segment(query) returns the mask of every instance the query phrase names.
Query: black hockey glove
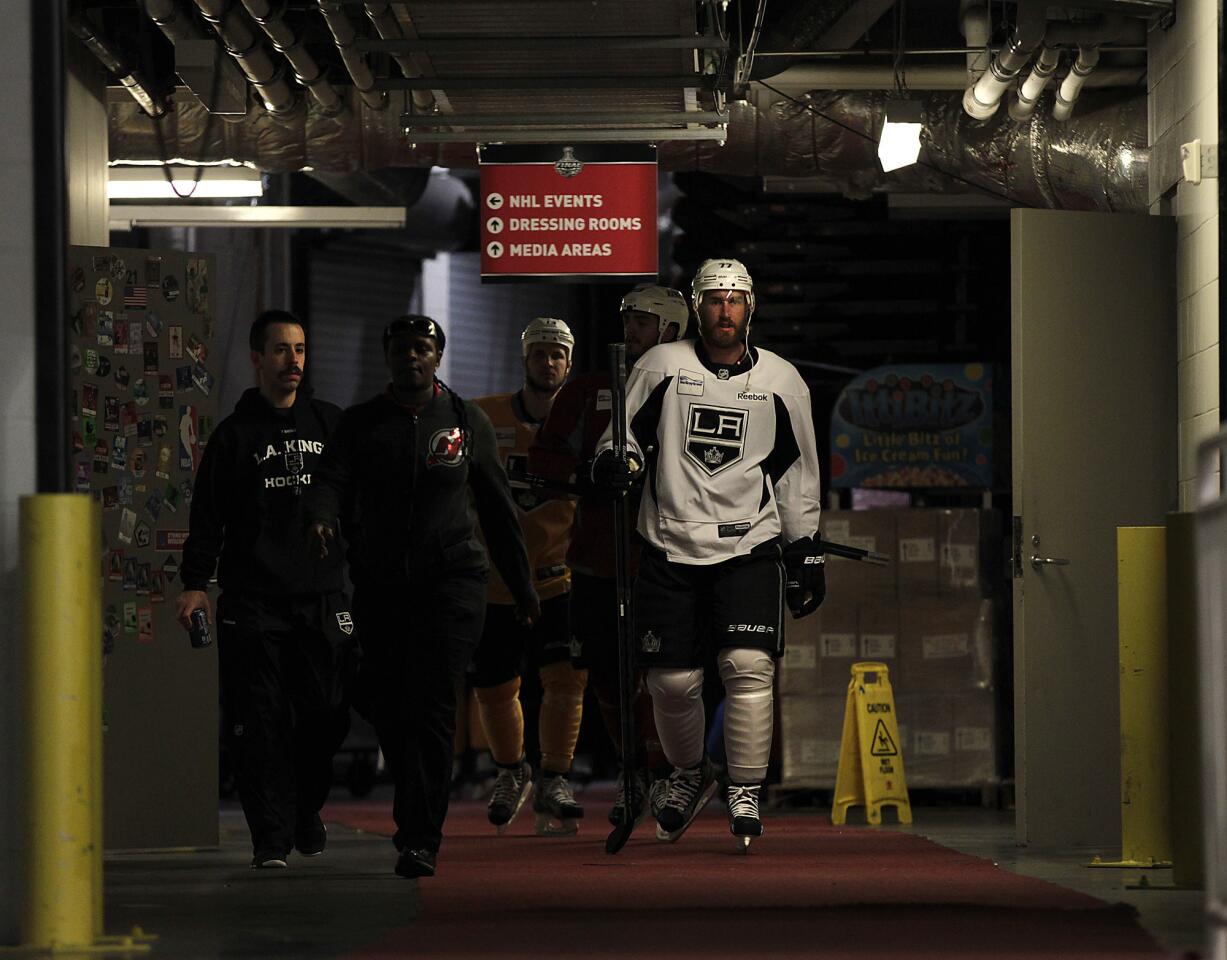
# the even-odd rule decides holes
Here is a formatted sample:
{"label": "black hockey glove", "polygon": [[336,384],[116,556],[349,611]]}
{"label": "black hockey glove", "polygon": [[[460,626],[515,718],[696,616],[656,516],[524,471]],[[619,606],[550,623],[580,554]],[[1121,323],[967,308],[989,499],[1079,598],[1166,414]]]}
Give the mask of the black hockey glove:
{"label": "black hockey glove", "polygon": [[639,470],[639,462],[632,456],[624,458],[617,456],[611,448],[602,452],[593,460],[591,473],[593,485],[597,491],[613,495],[621,494],[628,490],[637,477]]}
{"label": "black hockey glove", "polygon": [[786,601],[795,620],[816,611],[825,598],[825,555],[819,550],[810,537],[804,537],[788,545],[784,551],[784,563],[787,576],[786,585]]}

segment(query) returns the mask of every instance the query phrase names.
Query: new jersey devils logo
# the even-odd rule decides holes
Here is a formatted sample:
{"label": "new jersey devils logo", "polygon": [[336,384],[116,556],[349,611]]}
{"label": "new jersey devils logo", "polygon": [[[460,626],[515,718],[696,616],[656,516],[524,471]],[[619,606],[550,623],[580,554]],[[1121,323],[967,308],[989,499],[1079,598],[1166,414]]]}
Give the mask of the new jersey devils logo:
{"label": "new jersey devils logo", "polygon": [[463,432],[459,426],[437,430],[430,438],[426,463],[427,467],[439,466],[452,467],[459,466],[463,459],[464,437]]}

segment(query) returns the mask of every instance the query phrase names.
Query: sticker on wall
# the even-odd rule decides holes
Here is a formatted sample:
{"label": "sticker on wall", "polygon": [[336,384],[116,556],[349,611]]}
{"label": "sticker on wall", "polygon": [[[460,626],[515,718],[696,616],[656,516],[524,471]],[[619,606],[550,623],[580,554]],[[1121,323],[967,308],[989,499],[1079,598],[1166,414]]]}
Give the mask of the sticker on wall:
{"label": "sticker on wall", "polygon": [[194,384],[206,398],[209,396],[214,384],[214,378],[209,372],[206,367],[201,364],[196,364],[193,368],[192,380]]}
{"label": "sticker on wall", "polygon": [[122,589],[126,591],[135,591],[137,583],[137,579],[139,562],[137,558],[133,556],[129,556],[124,559]]}
{"label": "sticker on wall", "polygon": [[165,578],[164,573],[160,570],[156,570],[151,573],[150,580],[150,598],[152,602],[163,602],[165,595]]}
{"label": "sticker on wall", "polygon": [[129,320],[124,320],[116,319],[114,327],[114,352],[117,354],[128,354],[129,350]]}
{"label": "sticker on wall", "polygon": [[81,351],[76,344],[71,344],[69,350],[69,365],[72,373],[77,374],[81,371],[83,364]]}
{"label": "sticker on wall", "polygon": [[88,347],[85,352],[84,368],[88,374],[93,375],[97,372],[99,357],[97,350]]}
{"label": "sticker on wall", "polygon": [[130,459],[130,466],[134,480],[140,480],[146,476],[147,468],[147,455],[144,449],[138,448],[134,450]]}
{"label": "sticker on wall", "polygon": [[96,415],[98,407],[98,385],[93,383],[85,383],[82,387],[82,404],[81,411],[83,415]]}
{"label": "sticker on wall", "polygon": [[188,538],[188,530],[155,530],[155,550],[163,552],[172,551],[176,552],[181,551]]}
{"label": "sticker on wall", "polygon": [[125,470],[127,465],[127,452],[128,438],[123,436],[118,436],[114,438],[110,460],[113,467],[118,470]]}
{"label": "sticker on wall", "polygon": [[136,601],[126,601],[123,605],[123,630],[125,635],[135,635],[137,632],[137,605]]}
{"label": "sticker on wall", "polygon": [[109,358],[103,353],[99,358],[98,369],[97,373],[99,377],[107,377],[111,372],[112,368],[112,364]]}
{"label": "sticker on wall", "polygon": [[99,440],[97,433],[96,422],[96,418],[92,417],[82,417],[81,424],[83,439],[83,444],[86,449],[93,449]]}
{"label": "sticker on wall", "polygon": [[137,570],[137,580],[136,593],[139,595],[148,596],[150,589],[150,563],[138,563]]}
{"label": "sticker on wall", "polygon": [[167,417],[160,415],[153,416],[153,439],[159,440],[165,437],[167,430]]}
{"label": "sticker on wall", "polygon": [[157,312],[150,310],[146,316],[145,327],[145,332],[149,339],[156,340],[161,334],[163,327],[163,322]]}
{"label": "sticker on wall", "polygon": [[129,321],[129,343],[128,354],[131,356],[142,356],[144,340],[142,324],[137,321]]}
{"label": "sticker on wall", "polygon": [[163,502],[166,509],[173,513],[177,513],[181,495],[179,488],[172,481],[167,483],[164,491]]}
{"label": "sticker on wall", "polygon": [[104,510],[117,510],[119,507],[119,494],[117,485],[111,485],[103,488],[102,493],[102,506]]}
{"label": "sticker on wall", "polygon": [[123,577],[124,552],[121,550],[111,550],[108,555],[108,580],[114,582],[118,582],[122,583]]}
{"label": "sticker on wall", "polygon": [[91,259],[91,266],[94,273],[109,273],[110,265],[110,256],[109,255],[94,255]]}
{"label": "sticker on wall", "polygon": [[214,421],[214,417],[202,415],[198,419],[198,439],[201,446],[206,446],[213,430]]}
{"label": "sticker on wall", "polygon": [[191,504],[194,490],[192,480],[186,479],[180,483],[180,490],[183,502],[187,505]]}
{"label": "sticker on wall", "polygon": [[176,389],[179,391],[190,391],[193,387],[191,373],[192,369],[190,365],[181,365],[176,367]]}
{"label": "sticker on wall", "polygon": [[126,263],[123,257],[117,256],[112,256],[110,266],[110,274],[112,279],[116,281],[122,281],[126,274]]}
{"label": "sticker on wall", "polygon": [[152,643],[154,639],[154,632],[152,610],[151,606],[141,606],[138,610],[138,642],[144,644]]}
{"label": "sticker on wall", "polygon": [[161,257],[147,257],[145,263],[145,286],[156,286],[160,285],[161,279]]}
{"label": "sticker on wall", "polygon": [[183,347],[182,326],[178,325],[171,325],[168,329],[168,356],[172,359],[181,359],[183,356]]}
{"label": "sticker on wall", "polygon": [[130,374],[125,364],[119,364],[116,368],[114,378],[117,385],[123,388],[127,388],[130,383]]}
{"label": "sticker on wall", "polygon": [[91,485],[91,464],[87,461],[80,461],[75,464],[75,476],[74,487],[77,492],[89,492]]}
{"label": "sticker on wall", "polygon": [[124,473],[117,476],[117,492],[118,502],[120,506],[132,506],[134,501],[134,479],[129,475]]}
{"label": "sticker on wall", "polygon": [[[134,543],[139,548],[149,547],[151,541],[151,534],[150,527],[143,521],[139,521],[134,531]],[[148,564],[145,564],[146,577],[147,579]]]}
{"label": "sticker on wall", "polygon": [[173,583],[177,577],[179,570],[179,565],[176,559],[172,555],[163,562],[162,571],[168,584]]}
{"label": "sticker on wall", "polygon": [[163,298],[168,302],[173,302],[178,298],[180,290],[178,282],[174,276],[168,275],[163,278],[161,286]]}
{"label": "sticker on wall", "polygon": [[137,519],[136,513],[130,509],[124,508],[121,513],[120,521],[117,535],[120,542],[126,545],[131,545],[133,541],[133,535]]}
{"label": "sticker on wall", "polygon": [[78,266],[71,270],[70,278],[71,288],[73,292],[79,292],[84,289],[86,280],[84,271],[82,267]]}
{"label": "sticker on wall", "polygon": [[104,655],[112,653],[122,628],[117,609],[115,604],[108,604],[104,613],[103,634],[103,651]]}
{"label": "sticker on wall", "polygon": [[207,345],[199,338],[194,334],[189,336],[187,347],[187,353],[196,363],[203,364],[207,361],[208,351]]}
{"label": "sticker on wall", "polygon": [[149,401],[149,388],[144,378],[137,378],[132,387],[134,400],[140,406],[145,406]]}
{"label": "sticker on wall", "polygon": [[86,301],[82,306],[83,324],[82,335],[87,339],[94,339],[96,336],[97,325],[98,305],[96,301]]}
{"label": "sticker on wall", "polygon": [[158,398],[159,396],[159,407],[163,409],[174,409],[174,383],[173,378],[169,375],[163,374],[159,376]]}
{"label": "sticker on wall", "polygon": [[110,277],[102,277],[97,280],[95,284],[95,298],[98,304],[104,306],[109,305],[113,297],[113,285]]}
{"label": "sticker on wall", "polygon": [[196,408],[191,405],[181,405],[178,434],[179,442],[179,452],[178,463],[180,468],[194,471],[198,462],[199,452],[196,430]]}
{"label": "sticker on wall", "polygon": [[73,335],[78,336],[82,336],[84,331],[84,326],[83,307],[77,309],[72,315],[70,319],[70,330]]}
{"label": "sticker on wall", "polygon": [[80,429],[73,429],[71,433],[71,443],[73,454],[84,452],[84,441]]}
{"label": "sticker on wall", "polygon": [[172,452],[170,446],[164,444],[159,446],[155,471],[155,477],[165,480],[169,478],[169,471],[171,467],[172,459]]}
{"label": "sticker on wall", "polygon": [[143,446],[152,446],[152,417],[148,415],[143,415],[138,418],[137,433],[138,443]]}
{"label": "sticker on wall", "polygon": [[190,258],[187,263],[185,278],[186,282],[186,301],[189,308],[194,314],[201,314],[206,312],[209,307],[208,264],[204,258]]}
{"label": "sticker on wall", "polygon": [[159,373],[159,353],[157,341],[146,341],[143,346],[144,366],[144,372],[155,374]]}
{"label": "sticker on wall", "polygon": [[161,513],[163,499],[161,491],[154,490],[149,496],[145,502],[145,506],[153,521],[156,523]]}
{"label": "sticker on wall", "polygon": [[93,452],[93,470],[95,474],[105,474],[109,472],[109,446],[105,438],[96,438],[94,442],[90,447]]}
{"label": "sticker on wall", "polygon": [[114,340],[114,318],[113,311],[99,311],[97,326],[97,334],[96,341],[98,346],[103,347],[109,347],[113,346]]}
{"label": "sticker on wall", "polygon": [[104,429],[113,432],[118,431],[119,427],[119,405],[118,398],[114,396],[106,396],[104,400]]}
{"label": "sticker on wall", "polygon": [[124,436],[135,436],[136,432],[137,416],[137,408],[134,400],[127,400],[120,405],[120,426]]}

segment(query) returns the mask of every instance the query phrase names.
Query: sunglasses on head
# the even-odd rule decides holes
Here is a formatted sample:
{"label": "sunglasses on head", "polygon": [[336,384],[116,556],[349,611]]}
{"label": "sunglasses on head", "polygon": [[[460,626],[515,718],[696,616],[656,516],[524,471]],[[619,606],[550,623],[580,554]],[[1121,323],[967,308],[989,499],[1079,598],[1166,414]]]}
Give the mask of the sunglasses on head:
{"label": "sunglasses on head", "polygon": [[410,333],[439,339],[439,328],[433,320],[423,317],[411,318],[413,319],[398,318],[387,325],[384,332],[385,338],[398,334]]}

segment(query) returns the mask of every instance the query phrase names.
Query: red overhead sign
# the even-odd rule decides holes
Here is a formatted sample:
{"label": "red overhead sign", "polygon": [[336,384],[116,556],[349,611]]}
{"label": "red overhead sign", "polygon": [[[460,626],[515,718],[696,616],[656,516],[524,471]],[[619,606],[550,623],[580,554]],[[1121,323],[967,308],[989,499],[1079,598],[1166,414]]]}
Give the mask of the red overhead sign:
{"label": "red overhead sign", "polygon": [[515,145],[483,147],[481,154],[481,269],[483,282],[521,278],[542,280],[656,279],[658,271],[657,199],[657,170],[655,148],[644,145],[579,144],[573,147]]}

